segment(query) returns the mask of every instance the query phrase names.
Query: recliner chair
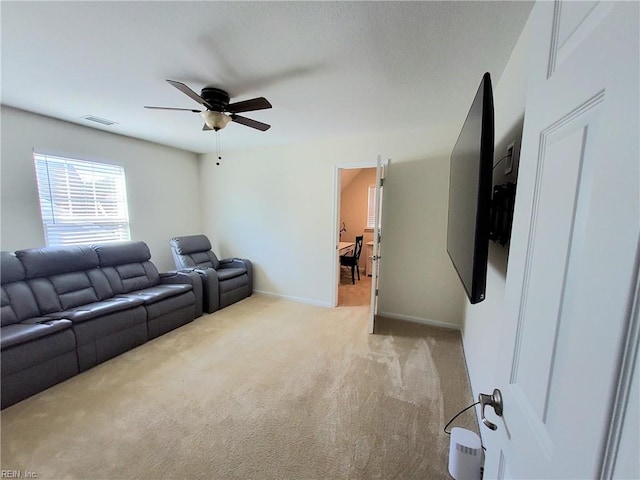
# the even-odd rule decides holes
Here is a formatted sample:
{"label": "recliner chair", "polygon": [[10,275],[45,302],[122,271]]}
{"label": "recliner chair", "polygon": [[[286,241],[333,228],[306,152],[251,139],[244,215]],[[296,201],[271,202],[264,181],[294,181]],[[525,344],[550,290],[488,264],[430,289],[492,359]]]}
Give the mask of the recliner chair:
{"label": "recliner chair", "polygon": [[177,269],[195,271],[199,274],[203,284],[203,309],[208,313],[212,313],[218,310],[250,296],[253,290],[253,268],[250,260],[237,258],[220,259],[212,252],[210,240],[204,235],[191,235],[172,238],[169,242]]}

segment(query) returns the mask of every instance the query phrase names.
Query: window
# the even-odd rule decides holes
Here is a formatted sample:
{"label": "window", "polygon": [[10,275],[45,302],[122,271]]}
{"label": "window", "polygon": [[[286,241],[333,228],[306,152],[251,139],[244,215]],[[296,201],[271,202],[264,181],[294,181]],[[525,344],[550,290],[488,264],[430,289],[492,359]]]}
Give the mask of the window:
{"label": "window", "polygon": [[370,185],[368,188],[368,199],[367,206],[368,204],[367,223],[367,228],[373,229],[375,224],[375,210],[376,190],[375,185]]}
{"label": "window", "polygon": [[119,166],[44,155],[34,153],[34,157],[42,217],[47,245],[77,245],[130,239],[128,212],[124,169]]}

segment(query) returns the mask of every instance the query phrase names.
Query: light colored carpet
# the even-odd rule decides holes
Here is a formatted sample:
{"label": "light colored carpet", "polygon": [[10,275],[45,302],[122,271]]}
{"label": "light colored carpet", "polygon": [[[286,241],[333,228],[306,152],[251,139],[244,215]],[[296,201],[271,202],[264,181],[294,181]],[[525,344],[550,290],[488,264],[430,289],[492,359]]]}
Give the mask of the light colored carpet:
{"label": "light colored carpet", "polygon": [[[367,335],[368,307],[349,307],[329,309],[256,295],[246,300],[180,328],[7,409],[2,412],[1,469],[35,472],[38,479],[204,478],[209,479],[439,479],[447,478],[448,438],[441,429],[454,414],[472,402],[459,333],[416,324],[380,319],[377,335]],[[474,415],[468,411],[456,424],[478,431]]]}

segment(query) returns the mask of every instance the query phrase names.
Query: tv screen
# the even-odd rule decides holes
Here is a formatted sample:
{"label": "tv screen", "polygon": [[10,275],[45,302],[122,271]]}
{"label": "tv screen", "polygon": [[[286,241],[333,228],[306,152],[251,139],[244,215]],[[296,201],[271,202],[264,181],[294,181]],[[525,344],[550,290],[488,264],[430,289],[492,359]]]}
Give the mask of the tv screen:
{"label": "tv screen", "polygon": [[447,244],[447,251],[460,278],[471,303],[474,304],[484,300],[485,296],[489,235],[494,141],[494,115],[492,90],[490,74],[485,72],[451,155],[450,164],[450,175]]}

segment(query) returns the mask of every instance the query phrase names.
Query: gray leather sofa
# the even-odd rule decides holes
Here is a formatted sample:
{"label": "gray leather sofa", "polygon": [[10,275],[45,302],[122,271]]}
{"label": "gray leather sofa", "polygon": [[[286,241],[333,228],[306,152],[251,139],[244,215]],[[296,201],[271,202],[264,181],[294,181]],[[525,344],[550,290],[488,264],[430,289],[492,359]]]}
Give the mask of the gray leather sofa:
{"label": "gray leather sofa", "polygon": [[238,258],[231,258],[220,260],[211,250],[212,246],[208,238],[204,235],[192,235],[175,237],[169,241],[176,267],[180,271],[196,271],[202,280],[203,288],[204,311],[209,314],[252,295],[253,289],[253,266],[250,260]]}
{"label": "gray leather sofa", "polygon": [[1,346],[2,408],[8,406],[178,327],[192,321],[201,310],[202,294],[199,275],[187,272],[173,272],[161,275],[151,261],[149,249],[144,242],[117,242],[103,245],[55,247],[21,250],[14,253],[2,252],[1,279],[2,287]]}
{"label": "gray leather sofa", "polygon": [[0,274],[1,278],[0,342],[1,354],[1,407],[6,407],[79,373],[76,351],[76,340],[72,328],[72,322],[68,320],[58,320],[42,317],[38,303],[26,280],[24,268],[16,256],[9,252],[1,252]]}

